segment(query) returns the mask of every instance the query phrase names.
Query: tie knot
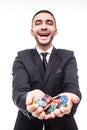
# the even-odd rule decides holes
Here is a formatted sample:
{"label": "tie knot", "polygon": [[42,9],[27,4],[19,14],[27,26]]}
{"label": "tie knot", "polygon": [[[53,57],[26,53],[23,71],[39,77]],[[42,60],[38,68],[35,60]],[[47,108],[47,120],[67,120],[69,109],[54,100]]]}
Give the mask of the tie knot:
{"label": "tie knot", "polygon": [[46,51],[45,53],[41,53],[42,56],[45,57],[46,57],[48,53]]}

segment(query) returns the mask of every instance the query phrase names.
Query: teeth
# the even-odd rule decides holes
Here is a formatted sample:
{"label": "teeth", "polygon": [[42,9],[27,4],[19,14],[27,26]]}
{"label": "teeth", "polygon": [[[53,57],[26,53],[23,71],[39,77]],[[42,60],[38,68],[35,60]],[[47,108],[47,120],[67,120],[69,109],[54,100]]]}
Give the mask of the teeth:
{"label": "teeth", "polygon": [[49,34],[38,34],[41,36],[49,36]]}

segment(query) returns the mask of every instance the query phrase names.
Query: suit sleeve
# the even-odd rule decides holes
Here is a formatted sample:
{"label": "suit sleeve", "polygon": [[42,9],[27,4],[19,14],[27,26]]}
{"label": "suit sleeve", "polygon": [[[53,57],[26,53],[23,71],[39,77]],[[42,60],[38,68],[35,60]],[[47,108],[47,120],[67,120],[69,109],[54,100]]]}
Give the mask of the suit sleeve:
{"label": "suit sleeve", "polygon": [[[75,56],[74,57],[74,52],[70,51],[72,52],[68,55],[70,56],[67,62],[66,63],[65,67],[64,68],[64,80],[62,88],[63,88],[63,92],[70,92],[76,94],[78,97],[79,95],[80,100],[81,98],[81,94],[78,81],[78,76],[79,78],[78,73],[77,62]],[[79,103],[77,104],[73,104],[72,110],[70,114],[68,115],[72,115],[70,116],[74,115],[77,109],[77,107]]]}
{"label": "suit sleeve", "polygon": [[17,56],[15,59],[14,63],[13,64],[13,69],[12,67],[13,75],[12,73],[13,77],[12,88],[13,86],[12,93],[12,97],[15,104],[19,109],[20,110],[26,115],[29,117],[32,115],[29,113],[28,112],[26,109],[26,103],[25,105],[27,93],[30,91],[29,76],[27,72],[26,68],[21,58],[21,56]]}

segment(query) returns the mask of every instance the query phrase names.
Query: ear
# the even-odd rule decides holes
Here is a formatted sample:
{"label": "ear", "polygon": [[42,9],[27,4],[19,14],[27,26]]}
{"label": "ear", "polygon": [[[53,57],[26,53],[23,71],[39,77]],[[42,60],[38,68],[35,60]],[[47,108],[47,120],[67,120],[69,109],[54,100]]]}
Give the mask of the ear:
{"label": "ear", "polygon": [[33,29],[30,30],[31,32],[32,37],[34,34],[33,33]]}
{"label": "ear", "polygon": [[55,35],[59,34],[58,33],[58,29],[55,29]]}

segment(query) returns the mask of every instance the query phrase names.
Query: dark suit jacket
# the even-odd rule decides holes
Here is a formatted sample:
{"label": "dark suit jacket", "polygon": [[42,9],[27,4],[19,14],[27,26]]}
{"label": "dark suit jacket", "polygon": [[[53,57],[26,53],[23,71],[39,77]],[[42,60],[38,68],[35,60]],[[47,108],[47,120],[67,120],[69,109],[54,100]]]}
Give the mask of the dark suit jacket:
{"label": "dark suit jacket", "polygon": [[46,121],[37,119],[36,118],[32,118],[30,113],[28,112],[27,112],[25,103],[26,101],[26,96],[28,92],[35,89],[39,89],[48,94],[52,96],[52,97],[57,95],[60,93],[65,92],[69,92],[73,93],[77,95],[81,98],[81,94],[79,89],[78,80],[77,69],[77,65],[75,57],[73,51],[65,50],[61,49],[57,49],[53,48],[52,54],[51,54],[48,65],[46,73],[44,71],[43,67],[42,62],[38,53],[36,50],[37,49],[30,49],[19,52],[18,55],[15,60],[13,66],[13,100],[19,109],[19,111],[18,116],[16,121],[14,130],[42,130],[42,124],[45,123],[46,129],[47,130],[77,130],[77,128],[73,115],[75,114],[78,104],[76,106],[74,103],[72,110],[70,114],[64,116],[64,117],[47,120]]}

